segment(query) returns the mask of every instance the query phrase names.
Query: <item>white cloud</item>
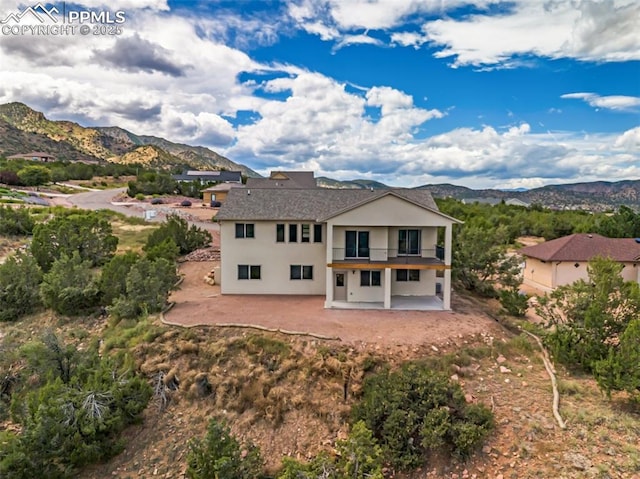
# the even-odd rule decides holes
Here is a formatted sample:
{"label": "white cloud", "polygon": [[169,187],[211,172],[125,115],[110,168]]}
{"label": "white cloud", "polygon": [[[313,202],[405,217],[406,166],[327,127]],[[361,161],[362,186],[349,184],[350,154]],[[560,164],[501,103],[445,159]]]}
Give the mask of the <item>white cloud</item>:
{"label": "white cloud", "polygon": [[441,19],[423,24],[423,30],[431,45],[440,49],[435,56],[441,58],[454,56],[454,66],[469,65],[478,66],[505,63],[517,55],[533,55],[554,58],[572,58],[591,61],[623,61],[640,59],[640,37],[637,33],[637,27],[640,23],[640,3],[633,0],[580,1],[560,0],[545,3],[518,0],[511,12],[500,16],[475,15],[460,19]]}
{"label": "white cloud", "polygon": [[640,127],[637,127],[626,131],[617,138],[614,143],[614,147],[617,148],[628,151],[630,153],[635,153],[634,161],[637,161],[637,154],[640,149]]}
{"label": "white cloud", "polygon": [[342,48],[352,45],[359,45],[366,44],[371,45],[382,46],[383,42],[366,34],[361,34],[359,35],[347,35],[343,36],[341,40],[337,43],[333,49],[334,52]]}
{"label": "white cloud", "polygon": [[580,99],[586,102],[591,106],[595,108],[602,108],[620,111],[632,110],[640,106],[640,97],[626,96],[621,95],[601,96],[594,93],[584,92],[579,92],[560,95],[562,99]]}

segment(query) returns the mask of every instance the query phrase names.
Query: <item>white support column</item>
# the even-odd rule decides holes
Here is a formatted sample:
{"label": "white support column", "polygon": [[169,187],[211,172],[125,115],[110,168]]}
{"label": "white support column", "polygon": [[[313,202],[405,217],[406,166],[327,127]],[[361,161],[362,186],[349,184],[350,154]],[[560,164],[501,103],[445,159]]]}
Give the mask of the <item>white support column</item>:
{"label": "white support column", "polygon": [[449,267],[444,272],[443,297],[443,310],[451,310],[451,268],[450,270],[452,259],[452,230],[453,224],[450,224],[445,227],[445,252],[444,259],[445,265]]}
{"label": "white support column", "polygon": [[384,273],[384,309],[391,309],[391,268],[385,268]]}
{"label": "white support column", "polygon": [[331,308],[333,301],[333,291],[334,293],[333,286],[334,280],[333,269],[330,267],[326,267],[326,286],[325,303],[324,308]]}
{"label": "white support column", "polygon": [[443,296],[443,310],[451,310],[451,270],[447,268],[444,272]]}
{"label": "white support column", "polygon": [[334,280],[333,269],[327,265],[333,262],[333,225],[330,223],[326,223],[326,237],[325,241],[326,249],[326,262],[327,266],[326,270],[325,303],[325,308],[331,308],[333,301],[333,288]]}

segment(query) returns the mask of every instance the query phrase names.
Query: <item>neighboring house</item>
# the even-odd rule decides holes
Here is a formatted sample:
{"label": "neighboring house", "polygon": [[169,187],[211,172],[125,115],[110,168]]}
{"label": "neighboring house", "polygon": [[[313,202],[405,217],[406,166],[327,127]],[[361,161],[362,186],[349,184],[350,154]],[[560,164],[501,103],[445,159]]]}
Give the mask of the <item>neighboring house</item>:
{"label": "neighboring house", "polygon": [[216,170],[208,171],[188,170],[179,175],[172,175],[172,178],[177,181],[188,181],[215,182],[222,183],[226,182],[233,183],[242,183],[241,171],[220,171]]}
{"label": "neighboring house", "polygon": [[587,268],[588,262],[596,256],[608,257],[623,264],[624,268],[621,275],[627,281],[640,281],[640,244],[636,239],[624,238],[609,238],[596,234],[574,234],[536,245],[523,248],[518,252],[525,256],[524,277],[524,283],[545,291],[550,291],[561,285],[570,284],[580,279],[588,280]]}
{"label": "neighboring house", "polygon": [[21,159],[34,161],[45,162],[50,162],[55,161],[55,157],[47,153],[43,152],[28,152],[30,153],[19,154],[8,156],[7,159]]}
{"label": "neighboring house", "polygon": [[214,186],[201,190],[203,197],[203,204],[210,205],[214,202],[219,202],[221,203],[225,201],[227,196],[230,189],[235,188],[244,188],[244,185],[240,183],[221,183]]}
{"label": "neighboring house", "polygon": [[[220,223],[221,245],[221,290],[223,294],[324,295],[326,308],[336,307],[418,309],[450,309],[452,226],[461,222],[440,212],[428,191],[413,189],[391,189],[385,190],[248,188],[231,190],[217,217]],[[437,247],[439,230],[443,233],[444,247]]]}
{"label": "neighboring house", "polygon": [[294,189],[307,189],[318,188],[313,171],[272,171],[268,178],[248,178],[246,185],[249,188],[271,188]]}

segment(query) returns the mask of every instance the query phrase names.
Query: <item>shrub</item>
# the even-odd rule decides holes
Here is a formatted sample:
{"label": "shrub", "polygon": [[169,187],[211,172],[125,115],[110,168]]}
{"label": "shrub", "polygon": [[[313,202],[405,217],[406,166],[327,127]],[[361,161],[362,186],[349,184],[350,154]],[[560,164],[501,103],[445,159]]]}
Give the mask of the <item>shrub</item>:
{"label": "shrub", "polygon": [[99,294],[99,289],[94,280],[91,270],[91,265],[89,261],[83,261],[78,252],[74,252],[71,256],[63,256],[55,261],[49,272],[44,275],[41,287],[41,294],[44,304],[62,315],[75,316],[89,310],[98,304]]}
{"label": "shrub", "polygon": [[38,186],[47,183],[51,182],[51,174],[49,169],[43,166],[37,165],[27,166],[19,171],[17,173],[21,183],[27,186]]}
{"label": "shrub", "polygon": [[526,315],[528,308],[528,303],[529,295],[520,293],[517,289],[507,289],[499,291],[500,304],[507,313],[513,316],[522,317]]}
{"label": "shrub", "polygon": [[29,235],[32,233],[34,226],[34,222],[27,208],[15,208],[0,206],[0,235]]}
{"label": "shrub", "polygon": [[242,445],[231,435],[228,427],[211,419],[204,439],[194,439],[189,444],[189,452],[187,458],[188,467],[186,473],[189,479],[209,479],[213,478],[238,479],[256,479],[262,476],[262,466],[263,462],[258,448],[251,444]]}
{"label": "shrub", "polygon": [[493,428],[493,418],[491,412],[481,405],[472,406],[466,403],[464,394],[458,384],[450,382],[445,375],[431,371],[416,363],[408,363],[396,372],[385,371],[365,379],[362,402],[354,406],[353,415],[356,420],[363,420],[383,449],[387,460],[396,467],[403,469],[415,468],[424,464],[429,451],[444,450],[462,456],[467,456],[476,448]]}
{"label": "shrub", "polygon": [[192,202],[189,200],[183,200],[180,204],[180,206],[184,207],[188,207],[192,206]]}
{"label": "shrub", "polygon": [[[26,354],[27,367],[37,371],[44,382],[40,387],[32,384],[13,394],[11,409],[14,421],[21,425],[19,434],[3,436],[3,446],[0,450],[0,477],[15,479],[30,479],[36,477],[59,478],[72,477],[75,469],[87,464],[107,459],[122,450],[123,444],[120,433],[128,425],[138,420],[152,394],[149,384],[129,370],[121,370],[108,358],[100,359],[96,350],[78,351],[75,347],[63,344],[51,333],[41,343],[33,346],[43,354]],[[59,364],[65,364],[64,373],[59,368]]]}
{"label": "shrub", "polygon": [[170,215],[163,224],[149,235],[147,242],[143,249],[146,252],[165,241],[168,238],[172,238],[174,242],[179,248],[179,253],[183,255],[208,245],[212,239],[209,232],[193,225],[190,228],[187,221],[176,215]]}
{"label": "shrub", "polygon": [[119,239],[113,235],[111,224],[104,216],[97,212],[85,213],[74,213],[59,215],[46,223],[37,224],[34,228],[31,252],[43,271],[48,271],[55,260],[66,254],[70,256],[76,251],[83,260],[89,260],[92,266],[102,265],[112,257],[116,250]]}
{"label": "shrub", "polygon": [[126,292],[114,301],[110,311],[116,318],[135,318],[141,315],[160,311],[165,306],[169,292],[178,279],[174,264],[163,258],[152,261],[147,258],[143,258],[132,265],[126,277]]}
{"label": "shrub", "polygon": [[110,305],[114,300],[122,295],[126,294],[126,279],[131,267],[139,260],[139,255],[132,252],[128,252],[124,254],[114,256],[103,268],[99,283],[99,287],[102,298],[101,299],[102,304],[106,305]]}
{"label": "shrub", "polygon": [[145,196],[143,193],[139,193],[135,194],[135,199],[139,201],[144,201],[146,197]]}
{"label": "shrub", "polygon": [[336,459],[322,453],[307,464],[304,464],[290,458],[283,458],[283,468],[277,477],[279,479],[314,479],[318,478],[335,479],[383,479],[382,470],[382,450],[376,441],[371,432],[361,420],[352,426],[348,439],[336,441],[338,453]]}
{"label": "shrub", "polygon": [[42,272],[33,257],[26,254],[18,253],[17,255],[9,257],[6,262],[0,265],[0,321],[13,321],[36,310],[40,306],[39,286],[42,276]]}

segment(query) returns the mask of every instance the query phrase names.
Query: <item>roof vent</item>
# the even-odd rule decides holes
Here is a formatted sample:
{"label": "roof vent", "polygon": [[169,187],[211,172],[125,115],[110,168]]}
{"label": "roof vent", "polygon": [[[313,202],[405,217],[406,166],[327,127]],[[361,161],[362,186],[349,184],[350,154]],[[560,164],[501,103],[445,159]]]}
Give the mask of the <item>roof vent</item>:
{"label": "roof vent", "polygon": [[251,190],[249,188],[247,191],[247,195],[250,195],[251,194]]}

